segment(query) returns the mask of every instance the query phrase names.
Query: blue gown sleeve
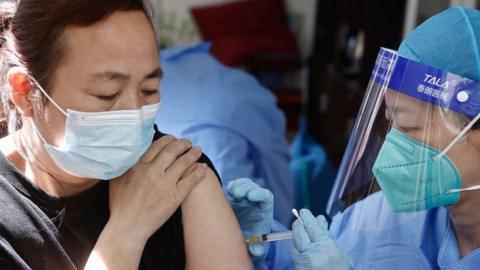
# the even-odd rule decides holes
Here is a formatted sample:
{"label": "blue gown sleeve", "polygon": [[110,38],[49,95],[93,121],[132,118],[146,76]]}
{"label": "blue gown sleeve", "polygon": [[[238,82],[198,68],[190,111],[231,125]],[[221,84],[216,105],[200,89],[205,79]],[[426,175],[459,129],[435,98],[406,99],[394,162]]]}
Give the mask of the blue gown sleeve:
{"label": "blue gown sleeve", "polygon": [[199,145],[204,153],[209,157],[220,175],[224,187],[226,187],[228,182],[235,179],[246,177],[251,179],[264,187],[263,181],[258,182],[253,162],[249,159],[251,154],[249,151],[248,142],[235,132],[225,128],[211,125],[195,125],[183,131],[181,136],[190,139],[195,145]]}

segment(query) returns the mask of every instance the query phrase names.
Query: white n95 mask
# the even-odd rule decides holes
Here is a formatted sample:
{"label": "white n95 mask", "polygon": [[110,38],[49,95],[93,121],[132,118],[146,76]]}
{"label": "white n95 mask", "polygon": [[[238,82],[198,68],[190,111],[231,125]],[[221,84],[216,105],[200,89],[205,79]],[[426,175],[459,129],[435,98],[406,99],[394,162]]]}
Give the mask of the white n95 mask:
{"label": "white n95 mask", "polygon": [[49,144],[40,133],[33,122],[33,127],[43,141],[45,149],[51,158],[59,168],[71,175],[79,177],[107,180],[118,177],[135,165],[152,143],[154,132],[153,126],[159,103],[145,106],[139,109],[98,112],[81,112],[69,109],[63,110],[46,92],[37,82],[33,80],[41,92],[66,116],[65,133],[65,142],[63,146],[59,147]]}

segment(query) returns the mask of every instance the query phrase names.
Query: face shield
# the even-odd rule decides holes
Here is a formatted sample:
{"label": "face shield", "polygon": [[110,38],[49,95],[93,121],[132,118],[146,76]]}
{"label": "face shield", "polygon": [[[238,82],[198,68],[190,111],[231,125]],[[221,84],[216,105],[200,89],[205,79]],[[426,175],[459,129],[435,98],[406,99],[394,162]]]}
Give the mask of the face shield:
{"label": "face shield", "polygon": [[[404,221],[414,217],[415,213],[441,206],[448,206],[458,202],[462,188],[462,162],[466,160],[460,158],[465,152],[472,151],[468,138],[476,121],[480,118],[480,83],[454,74],[401,57],[397,52],[382,48],[379,53],[367,90],[348,143],[327,208],[327,213],[332,217],[361,202],[374,197],[382,197],[383,205],[372,205],[393,213],[403,213]],[[357,212],[373,212],[371,204],[362,209],[357,205]],[[397,219],[391,226],[401,225],[403,219]],[[469,186],[469,190],[478,188]]]}

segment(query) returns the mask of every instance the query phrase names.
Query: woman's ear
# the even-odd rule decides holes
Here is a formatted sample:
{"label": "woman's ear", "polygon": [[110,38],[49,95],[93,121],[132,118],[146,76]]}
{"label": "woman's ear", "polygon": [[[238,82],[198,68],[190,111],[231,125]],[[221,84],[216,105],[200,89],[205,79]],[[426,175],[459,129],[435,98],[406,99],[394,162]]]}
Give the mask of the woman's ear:
{"label": "woman's ear", "polygon": [[11,89],[10,94],[10,98],[20,113],[24,116],[31,117],[33,114],[33,106],[32,102],[30,98],[30,92],[34,90],[34,88],[30,82],[28,74],[24,68],[14,67],[9,70],[7,77],[8,83]]}

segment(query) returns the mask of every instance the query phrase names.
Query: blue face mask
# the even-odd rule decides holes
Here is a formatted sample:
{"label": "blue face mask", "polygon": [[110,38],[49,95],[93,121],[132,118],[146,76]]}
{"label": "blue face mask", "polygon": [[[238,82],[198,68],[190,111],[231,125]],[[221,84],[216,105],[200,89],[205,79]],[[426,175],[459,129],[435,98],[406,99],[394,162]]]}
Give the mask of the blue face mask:
{"label": "blue face mask", "polygon": [[392,210],[398,212],[418,211],[425,210],[445,205],[449,205],[457,203],[459,199],[459,193],[462,183],[459,171],[455,165],[446,154],[441,155],[439,150],[422,143],[409,137],[396,129],[392,128],[388,134],[375,163],[373,167],[373,173],[377,180]]}
{"label": "blue face mask", "polygon": [[159,104],[148,105],[136,110],[126,110],[99,112],[80,112],[69,109],[65,112],[37,83],[39,90],[66,116],[65,133],[65,143],[61,146],[55,146],[47,143],[33,123],[34,128],[44,143],[45,149],[51,158],[59,168],[71,175],[86,178],[108,180],[119,176],[135,165],[152,143],[154,132],[153,125]]}

